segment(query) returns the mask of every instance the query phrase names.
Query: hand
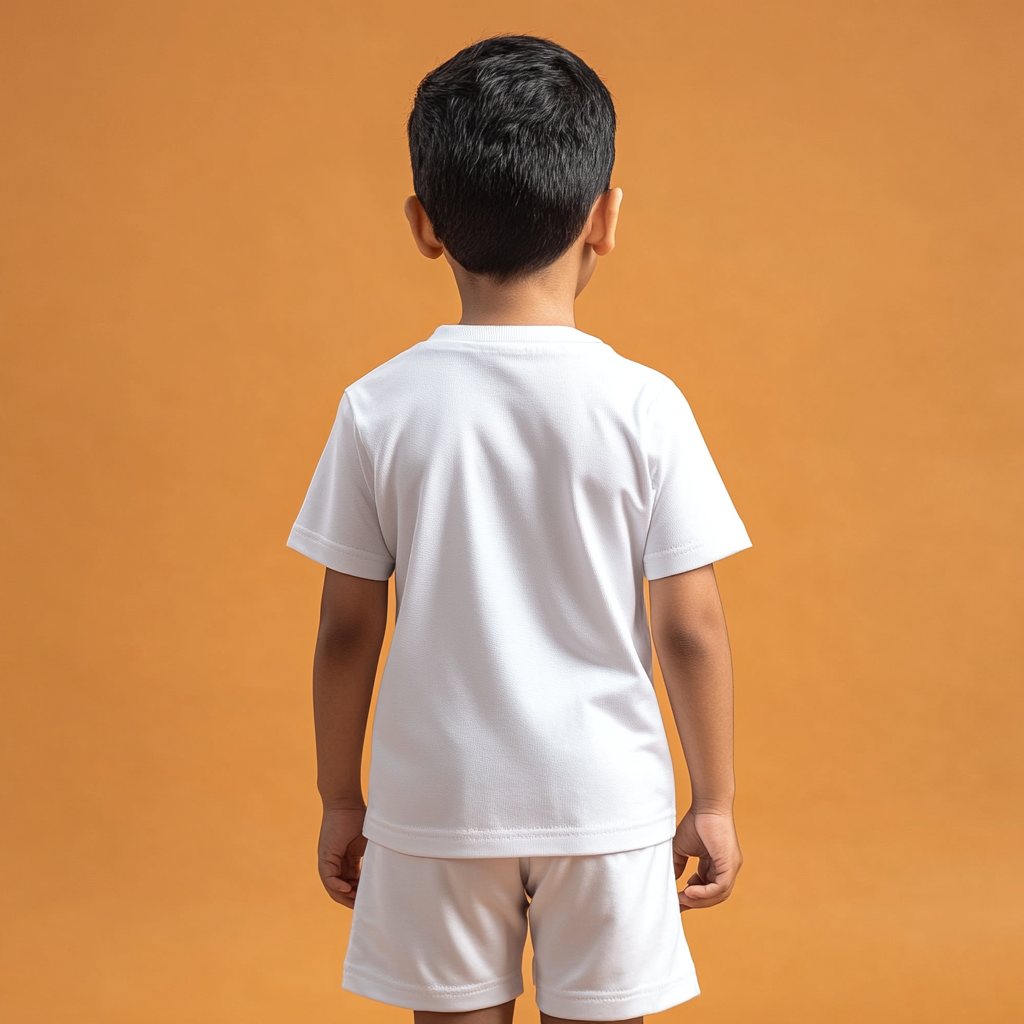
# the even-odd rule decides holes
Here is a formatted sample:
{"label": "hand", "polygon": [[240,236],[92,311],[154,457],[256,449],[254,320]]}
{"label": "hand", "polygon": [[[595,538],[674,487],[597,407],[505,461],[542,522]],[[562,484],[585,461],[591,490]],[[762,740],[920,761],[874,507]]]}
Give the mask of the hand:
{"label": "hand", "polygon": [[697,871],[688,878],[686,887],[679,893],[680,911],[709,907],[722,902],[730,895],[743,859],[739,847],[732,813],[694,812],[691,808],[684,816],[677,829],[673,844],[675,875],[677,879],[684,873],[689,856],[698,857]]}
{"label": "hand", "polygon": [[333,900],[351,909],[354,905],[361,868],[362,857],[366,846],[366,840],[362,835],[362,827],[365,814],[365,807],[348,809],[324,809],[318,845],[318,867],[320,876],[326,890]]}

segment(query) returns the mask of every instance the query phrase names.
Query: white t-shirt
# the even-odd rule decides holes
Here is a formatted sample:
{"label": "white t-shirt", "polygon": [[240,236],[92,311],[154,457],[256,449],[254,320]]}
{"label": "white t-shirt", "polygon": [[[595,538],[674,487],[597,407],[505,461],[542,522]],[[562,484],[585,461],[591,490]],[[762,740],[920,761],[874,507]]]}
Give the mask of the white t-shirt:
{"label": "white t-shirt", "polygon": [[288,545],[336,571],[381,581],[396,572],[397,618],[375,712],[365,836],[401,853],[437,857],[505,857],[597,854],[646,847],[672,837],[676,824],[673,770],[652,679],[652,654],[642,581],[692,570],[747,547],[750,543],[682,393],[668,378],[572,328],[553,326],[442,326],[429,338],[385,363],[348,387]]}

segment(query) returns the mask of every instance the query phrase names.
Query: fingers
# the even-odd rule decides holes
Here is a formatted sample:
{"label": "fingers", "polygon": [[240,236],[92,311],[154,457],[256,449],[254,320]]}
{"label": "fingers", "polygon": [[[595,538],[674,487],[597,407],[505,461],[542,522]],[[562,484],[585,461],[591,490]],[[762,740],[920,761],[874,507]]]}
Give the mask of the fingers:
{"label": "fingers", "polygon": [[674,878],[679,879],[685,870],[689,857],[686,856],[673,851],[674,871]]}
{"label": "fingers", "polygon": [[728,898],[731,888],[719,883],[711,883],[707,885],[689,885],[679,893],[679,900],[680,910],[695,909],[702,909],[716,905]]}
{"label": "fingers", "polygon": [[686,885],[679,894],[680,910],[705,908],[721,903],[730,895],[743,859],[738,844],[732,815],[705,811],[694,812],[691,808],[680,822],[672,845],[677,879],[682,876],[689,856],[697,857],[696,872],[689,877]]}
{"label": "fingers", "polygon": [[322,875],[321,880],[329,896],[336,902],[353,910],[358,886],[358,879],[347,879],[330,875]]}
{"label": "fingers", "polygon": [[353,910],[362,864],[362,857],[366,847],[366,839],[361,833],[364,811],[360,809],[325,809],[318,845],[318,872],[325,889],[332,900]]}
{"label": "fingers", "polygon": [[349,858],[326,855],[321,855],[318,866],[320,878],[329,896],[335,901],[351,909],[353,908],[361,872],[361,859],[354,862]]}
{"label": "fingers", "polygon": [[684,889],[679,892],[679,905],[681,911],[689,909],[702,909],[724,902],[730,895],[735,883],[736,871],[725,871],[721,876],[709,881],[697,872],[691,875]]}

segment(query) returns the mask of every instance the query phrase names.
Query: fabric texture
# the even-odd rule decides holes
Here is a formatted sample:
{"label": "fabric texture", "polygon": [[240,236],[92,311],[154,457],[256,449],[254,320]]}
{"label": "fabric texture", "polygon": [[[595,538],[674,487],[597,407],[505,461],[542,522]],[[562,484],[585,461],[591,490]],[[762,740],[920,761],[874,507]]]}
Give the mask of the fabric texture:
{"label": "fabric texture", "polygon": [[405,1008],[443,1012],[463,1012],[501,1004],[519,996],[524,989],[521,968],[528,921],[534,950],[533,971],[539,1008],[550,1015],[571,1019],[617,1020],[658,1012],[699,995],[699,987],[681,924],[673,872],[671,841],[638,850],[579,857],[444,859],[403,855],[370,841],[365,854],[344,969],[343,988],[358,994]]}
{"label": "fabric texture", "polygon": [[652,654],[642,581],[693,570],[744,548],[750,543],[682,393],[666,376],[622,357],[604,343],[569,327],[444,327],[348,387],[288,544],[334,570],[375,580],[396,575],[397,617],[375,713],[365,835],[395,851],[437,858],[583,855],[642,848],[672,837],[676,825],[672,763],[652,680]]}

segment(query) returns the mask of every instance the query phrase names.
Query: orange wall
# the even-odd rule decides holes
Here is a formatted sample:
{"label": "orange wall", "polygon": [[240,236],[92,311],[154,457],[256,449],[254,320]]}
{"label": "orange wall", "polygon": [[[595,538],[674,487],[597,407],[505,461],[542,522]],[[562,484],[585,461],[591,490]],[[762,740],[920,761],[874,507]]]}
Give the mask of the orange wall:
{"label": "orange wall", "polygon": [[622,119],[615,182],[626,190],[619,244],[580,303],[580,327],[674,376],[689,397],[756,546],[720,567],[737,664],[738,821],[747,864],[729,904],[684,917],[705,994],[658,1019],[719,1024],[1004,1023],[1021,1018],[1020,644],[1022,63],[1020,2],[605,2],[156,0],[6,1],[0,8],[2,111],[4,641],[3,1024],[134,1024],[407,1021],[409,1015],[338,991],[348,915],[322,894],[313,863],[317,824],[309,676],[321,570],[283,546],[346,383],[459,314],[446,269],[415,254],[400,209],[410,185],[402,126],[417,79],[466,43],[501,30],[547,34],[577,51],[608,79]]}

